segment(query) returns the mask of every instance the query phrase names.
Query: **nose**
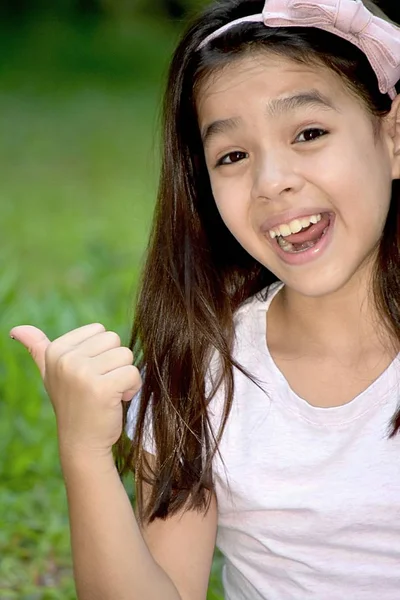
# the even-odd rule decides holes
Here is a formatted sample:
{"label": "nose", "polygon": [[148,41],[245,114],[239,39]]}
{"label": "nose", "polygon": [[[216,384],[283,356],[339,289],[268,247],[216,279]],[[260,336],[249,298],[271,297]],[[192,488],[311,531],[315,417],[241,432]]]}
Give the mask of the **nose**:
{"label": "nose", "polygon": [[262,156],[259,161],[254,167],[252,193],[254,199],[278,200],[283,197],[300,191],[304,184],[304,180],[294,164],[291,156],[284,152],[269,152]]}

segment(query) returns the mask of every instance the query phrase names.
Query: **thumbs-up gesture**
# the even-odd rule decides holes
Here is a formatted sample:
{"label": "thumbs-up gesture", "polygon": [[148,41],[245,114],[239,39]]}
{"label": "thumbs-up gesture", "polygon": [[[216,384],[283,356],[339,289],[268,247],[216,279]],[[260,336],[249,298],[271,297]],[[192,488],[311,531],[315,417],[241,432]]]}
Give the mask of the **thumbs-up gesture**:
{"label": "thumbs-up gesture", "polygon": [[31,326],[19,326],[11,330],[10,336],[22,343],[30,352],[40,371],[45,387],[53,405],[56,416],[60,449],[69,452],[92,452],[99,453],[110,452],[113,445],[121,435],[122,427],[122,401],[129,401],[140,388],[141,382],[139,371],[132,365],[133,355],[130,349],[122,346],[118,335],[99,324],[91,324],[74,330],[51,342],[41,330]]}

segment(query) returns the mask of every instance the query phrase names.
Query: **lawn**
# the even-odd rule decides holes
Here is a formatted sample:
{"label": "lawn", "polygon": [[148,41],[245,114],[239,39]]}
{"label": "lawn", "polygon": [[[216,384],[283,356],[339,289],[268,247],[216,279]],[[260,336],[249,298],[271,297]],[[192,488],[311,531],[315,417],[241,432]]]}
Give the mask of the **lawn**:
{"label": "lawn", "polygon": [[[0,207],[1,262],[0,279],[0,456],[0,596],[2,600],[72,600],[76,597],[72,580],[66,502],[58,461],[54,416],[32,361],[23,348],[8,338],[9,328],[19,323],[35,323],[53,337],[90,321],[101,321],[128,342],[136,282],[144,251],[156,186],[158,163],[157,133],[160,96],[168,57],[176,37],[174,27],[152,22],[66,24],[50,18],[20,28],[0,30],[0,162],[1,166]],[[217,558],[209,591],[209,600],[222,599]]]}

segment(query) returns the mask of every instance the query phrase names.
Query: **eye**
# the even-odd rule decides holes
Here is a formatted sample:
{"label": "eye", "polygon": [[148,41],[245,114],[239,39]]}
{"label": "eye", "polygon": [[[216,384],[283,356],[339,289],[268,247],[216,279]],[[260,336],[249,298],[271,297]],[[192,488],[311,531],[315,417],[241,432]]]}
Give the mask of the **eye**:
{"label": "eye", "polygon": [[326,135],[328,132],[325,130],[318,128],[310,128],[303,131],[296,137],[296,141],[301,143],[314,141],[315,140]]}
{"label": "eye", "polygon": [[248,154],[244,152],[240,151],[235,151],[227,154],[220,158],[217,163],[217,166],[228,165],[236,163],[241,161],[248,157]]}

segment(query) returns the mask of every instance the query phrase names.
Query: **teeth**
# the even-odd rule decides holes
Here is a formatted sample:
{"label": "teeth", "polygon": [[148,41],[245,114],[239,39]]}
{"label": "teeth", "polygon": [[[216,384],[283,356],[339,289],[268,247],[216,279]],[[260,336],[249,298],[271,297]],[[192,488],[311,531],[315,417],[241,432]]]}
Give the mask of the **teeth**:
{"label": "teeth", "polygon": [[288,253],[295,253],[297,254],[305,251],[314,246],[316,244],[313,242],[306,242],[302,244],[300,249],[295,249],[294,245],[289,242],[282,237],[278,237],[278,243],[279,245],[282,249],[283,250]]}
{"label": "teeth", "polygon": [[285,251],[290,253],[294,252],[294,245],[284,239],[283,237],[278,237],[278,243],[281,248]]}
{"label": "teeth", "polygon": [[307,227],[311,224],[315,224],[319,222],[322,218],[322,214],[316,214],[309,217],[302,217],[298,219],[293,220],[287,224],[283,224],[273,229],[269,230],[269,234],[272,239],[279,236],[284,237],[297,233],[302,229]]}
{"label": "teeth", "polygon": [[279,227],[281,237],[285,237],[291,234],[291,229],[289,224],[284,224]]}
{"label": "teeth", "polygon": [[302,225],[301,221],[296,219],[290,222],[289,227],[291,231],[291,233],[298,233],[303,227],[303,223]]}

